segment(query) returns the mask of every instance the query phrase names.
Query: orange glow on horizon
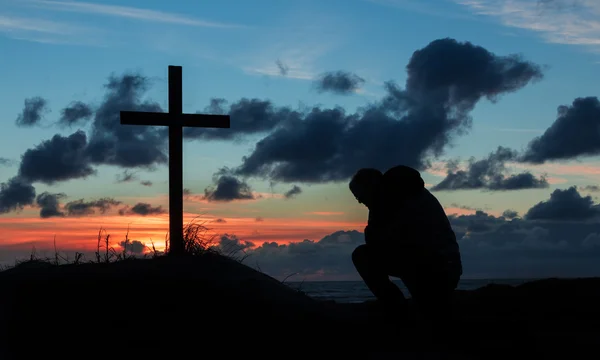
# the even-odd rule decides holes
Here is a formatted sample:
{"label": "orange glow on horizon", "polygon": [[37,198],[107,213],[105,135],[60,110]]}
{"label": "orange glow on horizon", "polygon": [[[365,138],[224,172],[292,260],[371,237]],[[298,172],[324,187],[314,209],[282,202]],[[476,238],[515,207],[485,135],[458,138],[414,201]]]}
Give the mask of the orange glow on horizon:
{"label": "orange glow on horizon", "polygon": [[456,207],[447,207],[449,208],[444,208],[445,211],[448,216],[451,215],[455,215],[459,216],[464,215],[474,215],[477,211],[473,209],[468,209]]}
{"label": "orange glow on horizon", "polygon": [[[152,216],[123,216],[110,214],[84,217],[62,217],[43,219],[32,212],[0,217],[0,246],[21,250],[29,250],[34,246],[39,249],[53,249],[55,237],[58,251],[95,251],[97,244],[99,231],[103,229],[103,234],[110,234],[110,243],[116,250],[129,229],[129,241],[138,240],[150,247],[153,242],[156,249],[163,250],[168,233],[168,214],[163,214]],[[262,218],[258,222],[257,217],[250,214],[231,217],[184,213],[184,224],[193,222],[203,224],[208,230],[205,235],[213,238],[215,242],[224,234],[233,235],[243,241],[249,241],[259,246],[266,242],[275,242],[279,244],[285,244],[302,241],[306,239],[317,241],[330,234],[341,230],[346,231],[353,230],[362,231],[366,225],[366,218],[362,221],[352,221],[345,219],[344,212],[326,211],[316,211],[307,213],[314,216],[305,218]],[[445,208],[447,215],[472,215],[476,210],[454,207]],[[487,211],[491,215],[496,215]]]}
{"label": "orange glow on horizon", "polygon": [[593,164],[561,164],[559,163],[555,164],[551,163],[539,165],[529,165],[517,163],[510,165],[519,168],[531,169],[530,168],[538,169],[547,173],[557,175],[600,175],[600,167],[597,163]]}
{"label": "orange glow on horizon", "polygon": [[[168,232],[168,215],[163,215],[140,217],[125,217],[116,215],[96,216],[73,218],[68,217],[45,219],[37,217],[0,217],[0,228],[4,229],[0,235],[0,245],[18,247],[20,243],[26,248],[31,248],[31,243],[37,246],[52,247],[55,235],[58,248],[82,251],[92,251],[97,245],[98,232],[103,228],[111,236],[111,245],[118,248],[118,243],[124,240],[129,226],[129,239],[141,241],[150,246],[152,240],[157,249],[162,249]],[[283,244],[308,239],[317,241],[327,235],[340,230],[357,230],[362,231],[366,223],[362,222],[338,221],[314,219],[264,219],[258,222],[255,217],[227,217],[201,216],[184,213],[184,224],[192,222],[203,224],[208,230],[206,236],[219,236],[224,234],[235,235],[241,240],[250,241],[259,246],[265,241]]]}
{"label": "orange glow on horizon", "polygon": [[557,177],[548,177],[547,179],[548,183],[554,185],[559,184],[563,184],[568,182],[568,180],[563,178]]}
{"label": "orange glow on horizon", "polygon": [[324,211],[313,211],[313,212],[306,213],[311,215],[328,216],[333,216],[344,215],[344,212],[340,212]]}
{"label": "orange glow on horizon", "polygon": [[[468,209],[456,207],[445,207],[444,209],[448,217],[449,216],[454,215],[454,216],[473,215],[480,209]],[[501,212],[495,211],[485,210],[481,210],[484,212],[489,215],[495,216],[497,217],[501,216]]]}

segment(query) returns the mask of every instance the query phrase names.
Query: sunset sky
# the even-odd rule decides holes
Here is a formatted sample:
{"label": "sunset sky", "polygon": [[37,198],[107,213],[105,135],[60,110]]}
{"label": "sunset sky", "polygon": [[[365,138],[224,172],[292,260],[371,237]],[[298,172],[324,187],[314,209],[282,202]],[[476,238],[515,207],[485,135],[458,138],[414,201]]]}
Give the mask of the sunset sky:
{"label": "sunset sky", "polygon": [[162,249],[168,228],[167,129],[119,125],[119,110],[167,111],[167,65],[183,65],[183,112],[229,113],[232,129],[188,129],[184,131],[185,221],[203,221],[218,247],[247,251],[247,263],[279,278],[295,273],[295,280],[357,279],[349,255],[361,241],[368,211],[348,192],[348,179],[361,167],[389,168],[402,163],[419,169],[427,185],[450,215],[463,255],[465,278],[491,277],[600,276],[600,206],[597,202],[600,174],[600,103],[597,98],[600,75],[600,2],[593,0],[441,0],[221,1],[217,2],[140,0],[80,1],[0,0],[0,117],[3,122],[0,143],[0,264],[9,265],[31,253],[53,254],[54,242],[63,253],[93,252],[100,228],[107,230],[117,250],[129,227],[129,238]]}

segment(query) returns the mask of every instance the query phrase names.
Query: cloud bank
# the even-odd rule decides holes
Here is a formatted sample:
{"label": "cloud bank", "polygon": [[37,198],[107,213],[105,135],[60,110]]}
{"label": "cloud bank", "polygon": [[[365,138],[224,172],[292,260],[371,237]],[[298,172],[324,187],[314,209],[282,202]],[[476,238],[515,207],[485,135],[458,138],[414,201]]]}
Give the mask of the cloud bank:
{"label": "cloud bank", "polygon": [[[406,82],[403,87],[392,81],[385,82],[385,96],[352,113],[340,107],[297,109],[273,104],[270,100],[245,98],[229,103],[223,99],[213,98],[204,111],[231,115],[231,129],[187,128],[183,134],[187,141],[238,141],[248,136],[262,137],[236,167],[219,169],[202,196],[205,201],[226,202],[258,198],[246,181],[254,178],[292,186],[280,198],[290,200],[302,194],[300,185],[347,181],[361,166],[385,170],[400,163],[426,171],[458,137],[470,130],[473,120],[471,112],[481,100],[500,101],[501,97],[543,79],[543,68],[515,54],[499,55],[471,43],[446,38],[435,40],[413,53],[406,66]],[[49,124],[63,131],[29,148],[22,154],[16,174],[0,184],[0,214],[19,211],[28,206],[38,207],[42,218],[101,214],[115,207],[122,216],[145,216],[164,213],[165,209],[144,202],[129,206],[111,198],[65,201],[67,194],[47,192],[36,194],[34,184],[54,185],[62,182],[96,176],[101,165],[111,165],[124,171],[116,182],[137,181],[134,171],[167,165],[166,128],[119,125],[119,112],[123,110],[163,112],[159,104],[145,96],[152,84],[145,76],[135,73],[108,76],[103,99],[96,104],[73,101],[62,109],[56,122]],[[590,265],[597,254],[600,227],[597,215],[598,205],[574,187],[563,190],[555,190],[547,201],[535,205],[522,216],[508,208],[500,218],[479,211],[473,215],[452,216],[452,223],[459,237],[466,267],[475,276],[485,274],[549,274],[565,265],[565,273],[591,273],[599,268]],[[508,173],[506,163],[538,164],[550,161],[569,160],[599,154],[600,105],[597,97],[583,97],[559,107],[555,122],[521,152],[501,146],[483,159],[471,159],[464,170],[451,162],[444,180],[431,188],[436,191],[466,190],[511,191],[548,188],[546,176],[536,177],[528,172]],[[221,237],[219,246],[240,247],[273,275],[295,272],[309,276],[324,274],[335,277],[354,273],[348,255],[362,239],[359,232],[339,232],[319,240],[308,240],[295,244],[284,245],[268,242],[259,245],[229,235]],[[23,111],[14,120],[18,127],[46,126],[47,103],[41,96],[25,100]],[[323,91],[354,92],[361,82],[352,74],[340,71],[324,74],[317,83]]]}

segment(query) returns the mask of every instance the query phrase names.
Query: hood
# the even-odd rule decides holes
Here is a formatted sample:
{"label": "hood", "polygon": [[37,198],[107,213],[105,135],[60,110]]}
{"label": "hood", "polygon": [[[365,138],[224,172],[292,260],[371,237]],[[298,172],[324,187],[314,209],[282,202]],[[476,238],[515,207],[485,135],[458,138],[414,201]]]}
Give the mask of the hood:
{"label": "hood", "polygon": [[383,196],[393,200],[401,201],[421,193],[425,184],[418,170],[402,165],[398,165],[386,171],[383,176]]}

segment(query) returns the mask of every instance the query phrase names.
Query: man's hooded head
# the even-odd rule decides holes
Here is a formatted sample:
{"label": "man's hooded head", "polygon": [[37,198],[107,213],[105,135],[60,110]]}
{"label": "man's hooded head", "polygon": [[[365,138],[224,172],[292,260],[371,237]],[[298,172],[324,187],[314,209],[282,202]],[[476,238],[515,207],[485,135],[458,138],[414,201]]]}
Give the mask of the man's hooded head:
{"label": "man's hooded head", "polygon": [[419,172],[413,168],[402,165],[398,165],[388,170],[383,174],[379,170],[372,168],[365,168],[358,170],[350,182],[349,186],[351,191],[359,202],[370,208],[378,201],[383,201],[389,204],[408,199],[421,193],[424,188],[424,182]]}
{"label": "man's hooded head", "polygon": [[358,170],[349,183],[349,188],[359,203],[363,204],[369,208],[374,205],[377,189],[380,187],[383,175],[379,170],[372,168],[363,168]]}
{"label": "man's hooded head", "polygon": [[386,171],[383,176],[381,189],[383,193],[384,198],[390,201],[402,201],[417,195],[423,191],[425,184],[420,174],[416,169],[402,165],[398,165]]}

